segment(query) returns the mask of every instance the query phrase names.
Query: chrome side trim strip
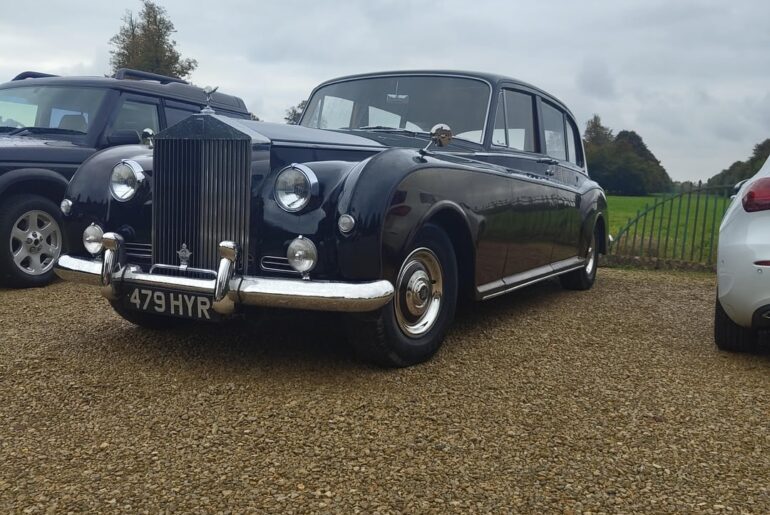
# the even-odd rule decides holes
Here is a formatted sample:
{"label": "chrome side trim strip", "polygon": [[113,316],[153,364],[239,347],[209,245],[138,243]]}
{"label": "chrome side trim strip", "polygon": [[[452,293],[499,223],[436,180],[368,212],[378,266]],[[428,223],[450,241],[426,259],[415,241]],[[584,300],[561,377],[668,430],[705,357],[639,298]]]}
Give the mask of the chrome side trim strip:
{"label": "chrome side trim strip", "polygon": [[514,291],[534,284],[569,272],[582,268],[584,264],[580,264],[565,269],[559,270],[554,272],[531,280],[516,284],[498,291],[482,296],[481,300],[488,300]]}

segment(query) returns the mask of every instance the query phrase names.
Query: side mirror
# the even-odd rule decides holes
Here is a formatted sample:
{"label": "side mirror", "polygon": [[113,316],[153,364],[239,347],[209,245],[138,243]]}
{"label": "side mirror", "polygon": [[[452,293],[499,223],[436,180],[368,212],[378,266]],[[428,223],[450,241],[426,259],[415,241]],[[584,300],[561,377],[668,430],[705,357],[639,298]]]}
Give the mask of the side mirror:
{"label": "side mirror", "polygon": [[429,147],[434,144],[439,147],[445,147],[451,142],[453,135],[449,125],[439,123],[433,126],[430,133],[431,141],[422,149],[418,151],[423,157],[428,154]]}
{"label": "side mirror", "polygon": [[128,145],[139,144],[141,143],[141,139],[139,135],[136,131],[130,130],[119,130],[113,132],[107,137],[107,141],[109,145]]}
{"label": "side mirror", "polygon": [[734,189],[734,194],[737,194],[745,183],[749,180],[747,179],[745,179],[735,184]]}
{"label": "side mirror", "polygon": [[452,131],[448,125],[439,123],[433,126],[430,133],[432,142],[439,147],[444,147],[448,145],[451,141],[453,137]]}
{"label": "side mirror", "polygon": [[155,133],[152,129],[146,128],[142,131],[141,138],[141,143],[148,146],[149,148],[153,148],[153,140]]}

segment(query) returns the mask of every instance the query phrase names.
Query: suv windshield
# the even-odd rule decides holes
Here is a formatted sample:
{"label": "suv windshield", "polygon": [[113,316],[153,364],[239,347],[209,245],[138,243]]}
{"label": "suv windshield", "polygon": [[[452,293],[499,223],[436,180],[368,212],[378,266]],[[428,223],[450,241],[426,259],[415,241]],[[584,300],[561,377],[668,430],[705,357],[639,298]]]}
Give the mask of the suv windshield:
{"label": "suv windshield", "polygon": [[449,125],[454,133],[454,137],[478,143],[482,142],[483,133],[491,91],[486,83],[475,79],[444,76],[395,76],[391,77],[365,78],[330,84],[318,89],[312,97],[300,124],[310,128],[378,130],[396,129],[428,133],[435,124],[442,123]]}
{"label": "suv windshield", "polygon": [[49,86],[27,86],[0,89],[0,132],[7,132],[24,127],[32,127],[72,133],[87,133],[106,93],[105,89]]}

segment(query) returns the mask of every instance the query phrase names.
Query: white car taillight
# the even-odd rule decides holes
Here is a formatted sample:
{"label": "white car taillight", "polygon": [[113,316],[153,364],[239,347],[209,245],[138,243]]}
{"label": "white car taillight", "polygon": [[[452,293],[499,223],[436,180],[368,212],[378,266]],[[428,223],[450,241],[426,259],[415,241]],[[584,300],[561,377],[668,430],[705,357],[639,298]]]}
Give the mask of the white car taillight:
{"label": "white car taillight", "polygon": [[744,210],[748,212],[752,212],[770,210],[770,177],[766,177],[757,180],[751,184],[748,190],[743,197],[742,202]]}

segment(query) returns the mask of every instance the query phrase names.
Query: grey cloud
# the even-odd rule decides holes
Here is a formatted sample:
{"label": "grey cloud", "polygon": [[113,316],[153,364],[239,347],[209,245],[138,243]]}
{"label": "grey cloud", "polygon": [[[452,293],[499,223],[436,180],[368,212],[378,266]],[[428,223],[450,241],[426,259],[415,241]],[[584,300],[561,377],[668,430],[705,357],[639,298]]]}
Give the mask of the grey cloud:
{"label": "grey cloud", "polygon": [[[175,38],[183,55],[196,58],[201,65],[192,78],[197,85],[214,85],[243,97],[254,112],[264,119],[280,121],[286,108],[303,100],[315,84],[338,75],[387,69],[444,68],[493,71],[534,83],[565,101],[575,113],[581,128],[595,111],[615,130],[630,129],[638,131],[675,179],[701,179],[748,155],[753,145],[770,135],[770,58],[769,3],[759,0],[725,3],[720,0],[633,0],[609,3],[603,0],[531,2],[444,0],[440,5],[401,0],[358,1],[352,0],[257,2],[250,0],[221,0],[215,5],[198,0],[159,0],[167,9],[178,31]],[[109,39],[119,28],[125,9],[139,10],[139,0],[117,3],[86,0],[51,0],[25,3],[24,9],[5,9],[0,20],[0,82],[27,68],[66,74],[101,74],[109,72]]]}

